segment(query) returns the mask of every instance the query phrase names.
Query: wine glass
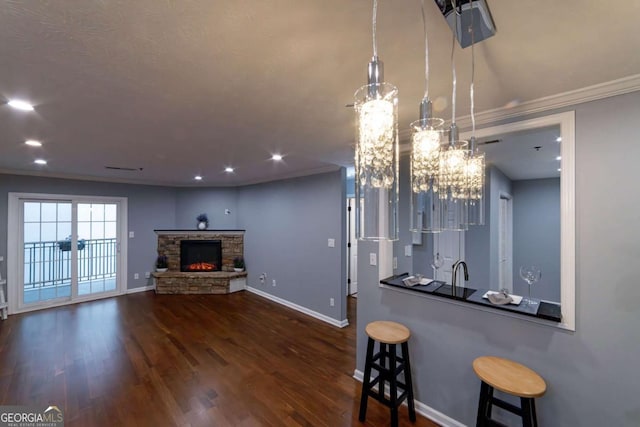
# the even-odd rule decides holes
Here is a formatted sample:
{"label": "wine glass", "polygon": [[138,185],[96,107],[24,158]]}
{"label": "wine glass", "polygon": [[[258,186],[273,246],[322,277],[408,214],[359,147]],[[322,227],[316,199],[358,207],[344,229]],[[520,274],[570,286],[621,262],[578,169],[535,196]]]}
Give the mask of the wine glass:
{"label": "wine glass", "polygon": [[533,306],[538,305],[538,302],[531,299],[531,285],[539,281],[541,277],[541,272],[540,268],[534,265],[529,265],[527,266],[521,266],[519,272],[521,278],[528,284],[529,290],[526,305]]}
{"label": "wine glass", "polygon": [[433,279],[436,280],[438,270],[443,266],[444,262],[439,253],[438,251],[435,256],[433,258],[431,264],[434,274]]}

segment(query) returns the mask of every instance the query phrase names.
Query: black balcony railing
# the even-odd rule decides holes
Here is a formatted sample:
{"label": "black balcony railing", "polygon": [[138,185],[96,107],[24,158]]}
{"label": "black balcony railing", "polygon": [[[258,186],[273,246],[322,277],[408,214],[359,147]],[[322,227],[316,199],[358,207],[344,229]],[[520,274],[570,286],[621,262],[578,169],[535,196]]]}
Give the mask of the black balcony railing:
{"label": "black balcony railing", "polygon": [[[32,242],[24,244],[24,284],[25,290],[51,286],[68,285],[71,281],[71,241]],[[115,238],[111,239],[95,239],[78,241],[77,251],[78,257],[78,282],[82,282],[103,279],[115,278],[117,269],[117,243]]]}

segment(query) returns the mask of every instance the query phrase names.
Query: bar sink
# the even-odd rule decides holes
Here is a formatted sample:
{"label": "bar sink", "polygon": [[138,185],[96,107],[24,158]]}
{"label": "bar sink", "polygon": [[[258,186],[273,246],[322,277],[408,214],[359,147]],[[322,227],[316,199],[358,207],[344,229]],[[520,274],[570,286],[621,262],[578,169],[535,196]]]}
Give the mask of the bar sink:
{"label": "bar sink", "polygon": [[451,285],[445,285],[447,284],[441,286],[433,292],[436,294],[451,298],[467,300],[466,299],[470,296],[477,290],[469,288],[456,287],[456,293],[455,298],[452,293]]}

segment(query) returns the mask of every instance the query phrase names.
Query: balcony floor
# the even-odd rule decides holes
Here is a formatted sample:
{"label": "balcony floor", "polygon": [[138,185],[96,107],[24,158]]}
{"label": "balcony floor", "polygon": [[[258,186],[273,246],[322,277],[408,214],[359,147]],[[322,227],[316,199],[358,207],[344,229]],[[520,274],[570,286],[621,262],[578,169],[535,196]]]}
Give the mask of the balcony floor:
{"label": "balcony floor", "polygon": [[[24,304],[31,304],[58,298],[69,298],[71,295],[71,281],[63,282],[57,285],[26,289],[24,291]],[[97,279],[89,281],[80,281],[78,287],[78,293],[80,296],[112,291],[116,289],[116,278],[108,278],[106,279]]]}

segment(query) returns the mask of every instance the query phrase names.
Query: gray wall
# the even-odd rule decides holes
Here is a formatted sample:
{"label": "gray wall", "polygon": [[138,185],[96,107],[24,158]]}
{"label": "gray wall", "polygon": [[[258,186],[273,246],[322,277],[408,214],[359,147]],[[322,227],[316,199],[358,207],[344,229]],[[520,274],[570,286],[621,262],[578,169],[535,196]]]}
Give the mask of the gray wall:
{"label": "gray wall", "polygon": [[[428,276],[429,270],[415,270],[413,264],[415,257],[413,252],[417,249],[419,255],[423,249],[421,246],[426,246],[429,241],[428,234],[422,234],[422,245],[416,245],[412,245],[412,234],[408,226],[399,228],[399,239],[393,243],[393,249],[394,255],[397,259],[397,268],[393,270],[395,275],[407,272],[411,273],[415,271],[424,274]],[[409,185],[400,185],[399,192],[398,219],[400,224],[410,224],[410,200],[411,194]],[[399,177],[400,183],[410,183],[410,157],[408,153],[400,156]],[[412,246],[411,256],[405,256],[405,246]]]}
{"label": "gray wall", "polygon": [[513,260],[514,294],[524,295],[528,294],[528,287],[519,276],[519,270],[520,266],[533,264],[539,266],[542,272],[542,277],[540,281],[532,286],[532,296],[538,298],[554,301],[560,301],[560,178],[555,178],[515,181],[512,184],[513,202]]}
{"label": "gray wall", "polygon": [[[637,119],[640,115],[640,91],[575,106],[576,117],[576,329],[574,333],[436,300],[432,300],[377,287],[376,275],[368,265],[359,265],[358,326],[357,368],[362,371],[366,346],[365,325],[371,321],[385,319],[403,322],[413,331],[410,346],[416,398],[437,410],[468,425],[475,424],[479,383],[471,367],[473,359],[483,355],[496,355],[522,362],[545,377],[548,387],[547,395],[537,400],[538,417],[542,426],[640,426],[640,403],[638,396],[640,377],[638,362],[640,355],[640,289],[637,279],[637,260],[640,238],[640,203],[634,196],[640,177]],[[363,254],[376,249],[362,247]]]}
{"label": "gray wall", "polygon": [[[207,188],[203,189],[195,188],[181,188],[177,192],[175,211],[176,223],[176,228],[183,229],[195,229],[197,225],[196,217],[202,213],[206,213],[209,220],[209,229],[237,229],[237,219],[238,215],[237,208],[237,188]],[[230,214],[225,214],[225,209],[229,210]]]}
{"label": "gray wall", "polygon": [[[7,252],[7,230],[8,196],[9,192],[121,197],[128,197],[128,231],[134,231],[135,237],[128,239],[128,257],[127,262],[128,270],[127,287],[130,289],[151,284],[149,279],[144,279],[144,273],[153,271],[156,254],[157,239],[153,229],[173,228],[175,223],[176,189],[162,187],[99,182],[0,174],[0,254],[5,255],[5,260],[12,255]],[[3,277],[6,277],[6,262],[1,265]],[[140,273],[140,279],[134,280],[134,273]]]}
{"label": "gray wall", "polygon": [[[346,196],[344,181],[344,169],[335,172],[238,188],[238,227],[245,229],[245,253],[248,275],[248,285],[338,320],[346,319],[346,230],[345,226]],[[259,282],[260,273],[268,273],[265,285]],[[328,238],[335,239],[335,247],[328,247]],[[330,298],[335,298],[335,307],[329,304]],[[274,279],[277,286],[271,286]]]}

